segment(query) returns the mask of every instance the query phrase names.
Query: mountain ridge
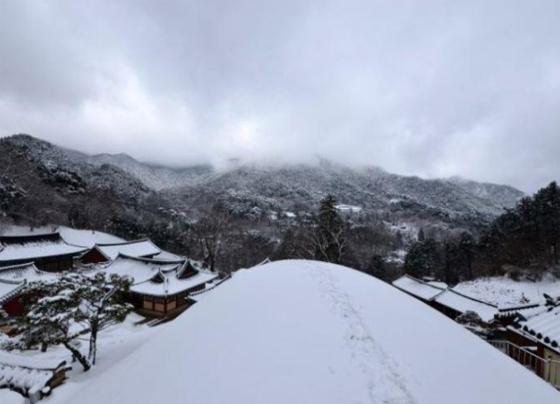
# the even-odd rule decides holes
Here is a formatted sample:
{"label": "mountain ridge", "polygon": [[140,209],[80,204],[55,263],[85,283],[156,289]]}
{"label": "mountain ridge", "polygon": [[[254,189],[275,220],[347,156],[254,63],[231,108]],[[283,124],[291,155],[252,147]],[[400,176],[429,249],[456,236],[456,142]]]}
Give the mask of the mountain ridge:
{"label": "mountain ridge", "polygon": [[[457,219],[467,223],[469,219],[485,221],[502,213],[504,208],[511,208],[525,194],[511,186],[479,182],[458,177],[443,179],[424,179],[417,176],[404,176],[390,173],[377,166],[354,168],[320,158],[317,164],[273,164],[241,163],[226,169],[218,170],[206,165],[177,168],[143,163],[124,153],[113,154],[105,153],[90,155],[74,150],[60,147],[28,135],[16,135],[3,138],[3,143],[17,146],[18,153],[27,153],[27,159],[37,159],[47,172],[51,168],[68,172],[75,172],[94,180],[98,180],[101,172],[116,190],[120,185],[112,177],[119,177],[125,183],[131,184],[132,194],[155,192],[171,201],[180,208],[192,211],[200,207],[219,201],[228,206],[231,211],[242,216],[250,212],[261,218],[270,213],[313,210],[321,198],[330,193],[336,196],[342,204],[357,206],[368,212],[389,216],[406,212],[410,215],[452,222]],[[69,181],[73,174],[61,174]]]}

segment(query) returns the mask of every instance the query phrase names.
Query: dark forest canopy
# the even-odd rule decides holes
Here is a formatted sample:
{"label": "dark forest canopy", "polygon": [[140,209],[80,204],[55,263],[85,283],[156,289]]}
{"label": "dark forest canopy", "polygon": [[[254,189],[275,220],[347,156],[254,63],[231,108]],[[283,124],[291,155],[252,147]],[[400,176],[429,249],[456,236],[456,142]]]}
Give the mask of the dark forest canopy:
{"label": "dark forest canopy", "polygon": [[518,276],[523,273],[528,277],[539,278],[546,272],[560,273],[560,188],[556,182],[552,182],[532,196],[521,199],[515,208],[507,210],[483,230],[478,242],[468,233],[462,233],[458,239],[447,239],[439,243],[431,238],[426,239],[421,236],[410,248],[405,261],[404,268],[407,273],[416,276],[435,276],[452,284],[462,280],[485,275],[495,275],[507,271],[513,276]]}

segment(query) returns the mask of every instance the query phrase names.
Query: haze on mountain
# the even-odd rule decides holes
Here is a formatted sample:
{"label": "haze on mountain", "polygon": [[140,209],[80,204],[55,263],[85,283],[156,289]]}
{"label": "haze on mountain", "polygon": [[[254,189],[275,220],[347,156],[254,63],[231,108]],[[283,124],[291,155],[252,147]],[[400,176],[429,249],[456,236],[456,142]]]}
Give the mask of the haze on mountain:
{"label": "haze on mountain", "polygon": [[233,157],[248,161],[310,163],[317,155],[350,166],[378,166],[395,173],[433,178],[459,176],[480,181],[509,184],[529,193],[560,177],[560,25],[560,1],[548,0],[510,2],[505,0],[397,2],[367,1],[342,2],[306,1],[210,1],[204,2],[160,1],[34,1],[0,2],[0,137],[25,132],[62,146],[91,154],[124,152],[141,161],[174,166],[217,165]]}

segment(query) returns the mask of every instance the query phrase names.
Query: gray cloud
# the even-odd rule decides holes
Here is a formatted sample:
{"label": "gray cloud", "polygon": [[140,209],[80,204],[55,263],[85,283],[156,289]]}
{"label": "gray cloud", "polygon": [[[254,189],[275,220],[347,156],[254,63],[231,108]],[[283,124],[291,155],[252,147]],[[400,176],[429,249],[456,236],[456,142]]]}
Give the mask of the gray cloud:
{"label": "gray cloud", "polygon": [[180,165],[219,161],[234,156],[250,159],[304,161],[319,155],[352,165],[374,164],[393,172],[431,177],[455,175],[515,185],[529,192],[560,176],[560,8],[557,0],[437,1],[233,1],[51,1],[0,2],[0,135],[24,132],[88,152],[127,152],[140,159]]}

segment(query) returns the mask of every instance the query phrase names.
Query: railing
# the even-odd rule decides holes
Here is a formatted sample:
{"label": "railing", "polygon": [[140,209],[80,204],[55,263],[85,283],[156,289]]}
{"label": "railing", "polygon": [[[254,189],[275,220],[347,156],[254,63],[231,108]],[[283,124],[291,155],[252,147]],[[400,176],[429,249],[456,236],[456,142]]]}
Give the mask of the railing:
{"label": "railing", "polygon": [[536,347],[521,347],[514,344],[509,341],[487,341],[492,345],[510,357],[548,382],[552,384],[555,388],[560,389],[560,362],[554,360],[541,358],[533,352],[530,351],[536,350]]}

